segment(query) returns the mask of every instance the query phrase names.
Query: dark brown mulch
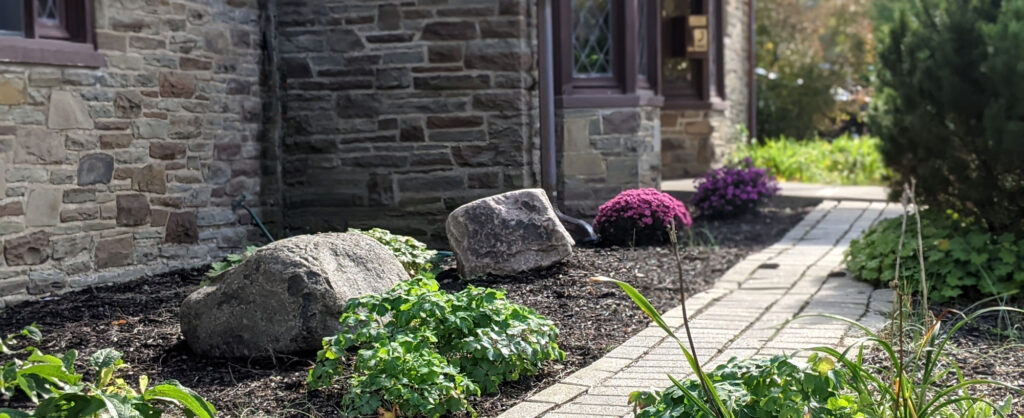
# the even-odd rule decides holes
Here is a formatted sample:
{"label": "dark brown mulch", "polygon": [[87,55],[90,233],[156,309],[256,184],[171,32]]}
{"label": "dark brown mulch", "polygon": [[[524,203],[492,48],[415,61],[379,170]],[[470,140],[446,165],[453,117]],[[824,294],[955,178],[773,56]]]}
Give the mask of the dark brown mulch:
{"label": "dark brown mulch", "polygon": [[[952,359],[961,370],[966,380],[979,379],[996,381],[1020,388],[1024,388],[1024,315],[1013,313],[1006,314],[1001,321],[997,313],[983,315],[970,322],[954,334],[946,348],[947,360],[941,362],[943,368],[951,367],[947,359]],[[1001,404],[1008,396],[1014,399],[1010,416],[1024,417],[1024,393],[996,385],[978,385],[971,388],[970,393],[975,396],[983,397],[997,404]],[[969,315],[983,307],[976,307],[971,311],[964,310],[973,302],[966,301],[931,305],[932,314],[937,317],[945,312],[939,334],[945,335],[952,326],[964,318],[955,312],[963,312]],[[892,366],[880,350],[873,350],[866,358],[866,363],[887,368]],[[1017,307],[1024,307],[1024,300],[1018,300],[1004,306]],[[952,374],[942,381],[947,385],[954,383]]]}
{"label": "dark brown mulch", "polygon": [[[305,389],[306,375],[315,355],[261,359],[220,360],[197,357],[190,352],[180,334],[177,313],[181,301],[200,284],[204,269],[179,271],[126,283],[67,294],[45,301],[28,303],[0,312],[0,336],[17,331],[23,326],[37,322],[45,335],[39,348],[47,353],[75,349],[85,358],[101,348],[113,347],[124,352],[130,368],[123,373],[127,381],[136,381],[138,375],[147,374],[153,382],[175,378],[214,402],[225,416],[285,416],[322,417],[343,415],[341,408],[342,387],[308,394]],[[646,295],[657,308],[664,311],[678,305],[675,261],[667,248],[647,247],[643,248],[579,248],[572,257],[559,266],[513,278],[484,278],[472,284],[505,289],[510,300],[530,306],[553,320],[560,331],[559,344],[567,354],[566,363],[552,364],[540,374],[504,385],[498,395],[475,399],[472,404],[482,416],[493,416],[595,360],[647,326],[649,320],[616,288],[607,285],[593,286],[587,279],[593,275],[604,275],[628,281]],[[696,244],[681,251],[686,291],[692,293],[709,288],[721,274],[745,256],[778,240],[805,215],[806,211],[771,211],[731,221],[697,221],[693,229]],[[438,277],[446,288],[453,290],[464,286],[449,269]],[[10,406],[27,409],[27,403],[15,400]]]}

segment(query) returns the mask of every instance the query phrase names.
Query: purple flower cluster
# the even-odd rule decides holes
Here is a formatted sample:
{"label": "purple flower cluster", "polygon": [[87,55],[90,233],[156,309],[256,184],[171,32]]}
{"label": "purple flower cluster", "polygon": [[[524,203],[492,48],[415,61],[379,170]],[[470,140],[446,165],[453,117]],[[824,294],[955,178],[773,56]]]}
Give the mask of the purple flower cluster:
{"label": "purple flower cluster", "polygon": [[594,223],[597,231],[605,243],[619,245],[640,245],[662,243],[666,241],[669,228],[673,225],[678,229],[692,225],[692,219],[684,204],[670,195],[652,188],[626,190],[599,207]]}
{"label": "purple flower cluster", "polygon": [[779,189],[775,179],[764,169],[754,167],[752,160],[748,158],[735,165],[713,170],[697,181],[697,191],[690,204],[697,208],[700,215],[704,216],[725,218],[740,215],[754,210],[774,196]]}

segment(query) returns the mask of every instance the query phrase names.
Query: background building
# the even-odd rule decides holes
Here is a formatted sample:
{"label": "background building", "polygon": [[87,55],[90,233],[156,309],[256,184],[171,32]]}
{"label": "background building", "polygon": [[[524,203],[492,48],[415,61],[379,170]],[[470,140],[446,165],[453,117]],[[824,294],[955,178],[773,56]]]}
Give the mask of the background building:
{"label": "background building", "polygon": [[722,160],[737,124],[746,123],[749,97],[749,3],[744,0],[556,0],[552,45],[538,42],[537,3],[531,0],[427,0],[405,1],[337,0],[23,0],[0,4],[0,221],[4,255],[0,269],[0,306],[47,294],[201,264],[263,238],[244,211],[231,208],[240,198],[259,212],[277,235],[378,226],[441,243],[447,212],[474,198],[540,184],[538,56],[551,48],[555,69],[558,204],[570,215],[590,217],[600,203],[626,188],[657,187],[663,177],[696,175]]}

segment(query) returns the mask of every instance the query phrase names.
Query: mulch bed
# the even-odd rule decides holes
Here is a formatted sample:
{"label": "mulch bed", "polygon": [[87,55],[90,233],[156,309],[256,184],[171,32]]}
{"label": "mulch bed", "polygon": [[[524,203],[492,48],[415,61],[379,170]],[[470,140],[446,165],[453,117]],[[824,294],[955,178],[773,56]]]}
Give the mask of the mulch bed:
{"label": "mulch bed", "polygon": [[[124,361],[132,367],[121,374],[131,383],[144,373],[154,382],[175,378],[211,400],[225,416],[283,416],[324,417],[341,415],[342,387],[307,394],[304,381],[315,355],[227,360],[202,358],[192,354],[180,335],[177,313],[182,300],[198,287],[206,269],[182,270],[130,282],[61,295],[45,301],[28,303],[0,312],[0,335],[8,335],[31,323],[37,323],[45,336],[38,348],[49,353],[75,349],[85,358],[99,349],[111,347],[124,352]],[[566,262],[551,268],[512,278],[491,277],[473,281],[474,285],[505,289],[510,300],[532,307],[555,322],[560,331],[559,346],[568,354],[565,363],[550,364],[541,374],[504,385],[498,395],[474,399],[473,406],[483,416],[494,416],[600,357],[646,327],[649,321],[616,286],[591,284],[587,279],[599,274],[630,282],[650,299],[653,305],[663,312],[678,305],[677,268],[671,251],[662,247],[637,248],[579,248]],[[746,256],[777,241],[808,212],[771,210],[728,222],[697,220],[693,228],[696,245],[681,250],[685,289],[690,294],[709,288],[726,270]],[[465,286],[450,269],[437,277],[446,289],[457,290]],[[30,408],[26,401],[16,399],[11,407]]]}

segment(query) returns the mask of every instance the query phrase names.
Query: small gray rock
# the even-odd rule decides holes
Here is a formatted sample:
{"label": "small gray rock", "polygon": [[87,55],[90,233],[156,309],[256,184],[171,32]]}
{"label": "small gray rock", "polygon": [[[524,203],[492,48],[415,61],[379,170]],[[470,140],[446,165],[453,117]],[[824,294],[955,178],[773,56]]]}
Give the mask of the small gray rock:
{"label": "small gray rock", "polygon": [[355,233],[331,233],[298,236],[274,242],[262,248],[240,265],[225,273],[211,284],[196,291],[183,302],[180,313],[182,333],[193,351],[202,355],[220,357],[242,357],[274,353],[295,353],[315,351],[320,348],[322,339],[339,331],[342,308],[350,298],[385,292],[408,277],[399,261],[388,249],[371,238]]}
{"label": "small gray rock", "polygon": [[466,278],[484,274],[509,275],[553,265],[571,255],[575,242],[558,219],[544,191],[540,189],[526,189],[493,196],[468,203],[458,208],[449,215],[446,225],[447,235],[458,262],[459,273]]}
{"label": "small gray rock", "polygon": [[96,184],[107,184],[111,181],[114,168],[114,158],[107,154],[97,153],[83,156],[80,160],[77,172],[78,180],[78,185],[82,186]]}

